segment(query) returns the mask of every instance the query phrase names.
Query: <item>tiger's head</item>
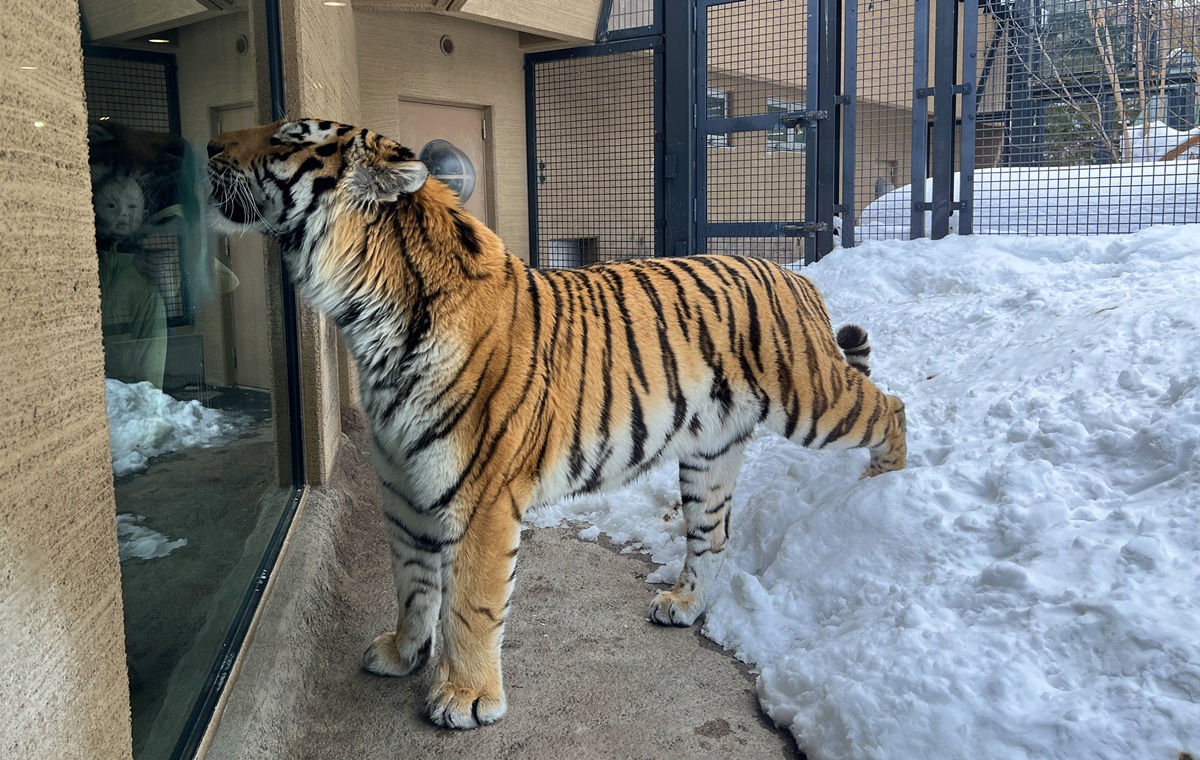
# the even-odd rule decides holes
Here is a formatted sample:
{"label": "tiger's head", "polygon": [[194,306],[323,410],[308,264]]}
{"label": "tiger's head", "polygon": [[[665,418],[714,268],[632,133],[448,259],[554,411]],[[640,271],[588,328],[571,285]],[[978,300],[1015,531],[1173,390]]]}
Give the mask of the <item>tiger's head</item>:
{"label": "tiger's head", "polygon": [[301,119],[223,133],[208,143],[208,172],[213,225],[224,232],[254,231],[281,237],[296,233],[306,220],[332,203],[339,202],[364,207],[377,202],[394,201],[402,195],[415,193],[424,186],[430,172],[409,149],[371,131],[329,121]]}

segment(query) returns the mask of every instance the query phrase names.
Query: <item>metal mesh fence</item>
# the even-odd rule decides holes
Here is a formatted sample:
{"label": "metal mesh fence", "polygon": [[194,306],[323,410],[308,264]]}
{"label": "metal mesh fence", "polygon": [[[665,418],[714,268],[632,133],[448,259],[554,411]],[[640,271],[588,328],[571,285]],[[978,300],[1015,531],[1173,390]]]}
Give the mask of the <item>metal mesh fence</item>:
{"label": "metal mesh fence", "polygon": [[975,233],[1092,234],[1131,232],[1153,224],[1200,222],[1200,118],[1196,99],[1200,50],[1200,4],[1192,0],[984,0],[980,13]]}
{"label": "metal mesh fence", "polygon": [[535,131],[535,175],[539,266],[547,268],[565,268],[618,259],[654,256],[657,249],[655,215],[655,54],[650,49],[534,63]]}
{"label": "metal mesh fence", "polygon": [[613,0],[607,28],[608,33],[652,25],[654,21],[654,10],[655,0]]}
{"label": "metal mesh fence", "polygon": [[[865,217],[874,222],[856,230],[857,238],[885,237],[908,238],[909,213],[907,196],[900,198],[892,192],[910,183],[912,174],[913,88],[913,21],[911,0],[861,0],[858,4],[856,153],[854,206],[857,224]],[[880,225],[881,207],[886,221]]]}
{"label": "metal mesh fence", "polygon": [[[84,82],[90,123],[97,129],[128,127],[166,134],[172,132],[171,67],[166,61],[137,60],[100,55],[84,55]],[[177,234],[152,234],[137,239],[138,250],[143,261],[141,272],[154,286],[163,300],[169,325],[191,324],[191,318],[180,261],[180,242]],[[148,215],[160,211],[172,202],[175,194],[174,177],[134,172],[134,179],[138,182]],[[112,318],[122,324],[128,320],[128,315],[118,314]]]}
{"label": "metal mesh fence", "polygon": [[[707,75],[706,112],[709,119],[764,115],[807,110],[807,3],[802,0],[745,0],[735,3],[708,7],[707,12]],[[803,126],[706,135],[706,208],[699,210],[709,223],[795,223],[803,221],[805,210],[805,171],[808,130]],[[711,253],[761,256],[785,264],[803,260],[803,246],[801,237],[708,237],[707,250]]]}

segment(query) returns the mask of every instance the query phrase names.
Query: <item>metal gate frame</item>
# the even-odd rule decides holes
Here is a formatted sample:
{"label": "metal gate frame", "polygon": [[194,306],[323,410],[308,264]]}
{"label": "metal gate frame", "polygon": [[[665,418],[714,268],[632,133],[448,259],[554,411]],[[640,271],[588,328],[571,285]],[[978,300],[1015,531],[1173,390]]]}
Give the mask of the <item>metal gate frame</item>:
{"label": "metal gate frame", "polygon": [[[606,31],[613,0],[605,0],[598,23],[596,45],[525,55],[528,184],[531,264],[539,266],[536,66],[544,62],[586,58],[639,50],[654,50],[655,125],[654,156],[655,256],[679,256],[705,252],[708,237],[805,237],[804,264],[814,263],[835,248],[836,216],[840,215],[842,245],[853,246],[857,30],[858,0],[807,0],[806,104],[803,111],[708,119],[703,94],[707,92],[707,9],[744,0],[655,0],[653,25],[613,32]],[[707,217],[707,136],[802,126],[807,130],[808,156],[805,163],[803,218],[760,222],[708,222]]]}
{"label": "metal gate frame", "polygon": [[[913,114],[910,239],[926,237],[924,213],[931,212],[929,237],[940,240],[950,233],[950,215],[958,211],[958,235],[973,234],[976,118],[977,101],[976,92],[979,3],[975,0],[914,0]],[[930,64],[929,33],[931,11],[936,21],[932,64],[934,83],[929,85]],[[932,156],[932,199],[926,200],[926,172]],[[958,201],[954,199],[953,175],[956,169],[956,156],[959,174]],[[934,107],[931,140],[929,133],[929,104],[932,97]],[[955,126],[960,126],[960,138],[957,152],[955,142]],[[959,20],[962,24],[961,55],[960,59]],[[962,82],[955,81],[961,64]],[[960,18],[959,3],[963,6]]]}
{"label": "metal gate frame", "polygon": [[[695,141],[697,231],[695,251],[704,253],[708,237],[805,237],[805,264],[812,264],[834,249],[835,213],[843,213],[843,235],[848,228],[853,235],[854,105],[856,66],[847,65],[848,79],[842,83],[842,55],[852,62],[856,54],[857,23],[848,23],[843,36],[842,22],[842,0],[807,0],[806,110],[745,116],[708,118],[705,100],[698,95],[708,91],[708,8],[745,0],[696,0],[695,41],[696,96],[693,105],[697,127]],[[767,222],[707,222],[707,135],[767,131],[778,127],[793,128],[803,124],[807,132],[808,157],[805,162],[804,219]],[[847,149],[849,158],[839,170],[839,155]],[[846,0],[856,13],[858,0]],[[850,203],[839,203],[839,195],[843,193]]]}

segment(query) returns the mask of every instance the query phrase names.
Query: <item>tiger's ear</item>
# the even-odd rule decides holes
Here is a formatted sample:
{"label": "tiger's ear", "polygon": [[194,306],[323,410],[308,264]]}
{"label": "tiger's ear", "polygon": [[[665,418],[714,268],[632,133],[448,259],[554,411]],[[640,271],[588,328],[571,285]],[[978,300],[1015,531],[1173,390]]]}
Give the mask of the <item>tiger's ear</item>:
{"label": "tiger's ear", "polygon": [[416,160],[408,160],[394,163],[389,162],[354,167],[347,180],[347,188],[355,197],[364,202],[395,201],[402,194],[410,194],[422,189],[430,173],[424,163]]}

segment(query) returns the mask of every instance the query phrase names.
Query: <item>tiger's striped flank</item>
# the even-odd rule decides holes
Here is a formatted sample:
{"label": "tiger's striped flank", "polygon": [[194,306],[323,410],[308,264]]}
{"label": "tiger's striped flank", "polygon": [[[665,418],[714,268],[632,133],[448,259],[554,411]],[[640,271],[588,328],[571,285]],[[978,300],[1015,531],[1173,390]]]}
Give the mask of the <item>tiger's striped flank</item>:
{"label": "tiger's striped flank", "polygon": [[533,505],[621,486],[663,461],[677,460],[688,555],[675,587],[655,597],[648,616],[659,624],[689,626],[702,614],[729,539],[732,498],[747,442],[760,424],[813,449],[867,448],[871,456],[864,477],[904,468],[906,455],[904,404],[869,380],[867,332],[848,326],[835,338],[822,297],[809,279],[760,259],[706,256],[607,263],[577,270],[537,271],[508,253],[496,234],[464,211],[453,191],[429,175],[410,150],[368,130],[327,121],[301,119],[221,135],[209,145],[212,218],[217,227],[275,235],[301,296],[335,320],[358,367],[363,405],[371,426],[397,594],[398,623],[371,642],[362,661],[367,671],[402,676],[436,661],[427,714],[440,726],[470,728],[497,721],[508,709],[502,683],[501,646],[516,571],[522,515]]}

